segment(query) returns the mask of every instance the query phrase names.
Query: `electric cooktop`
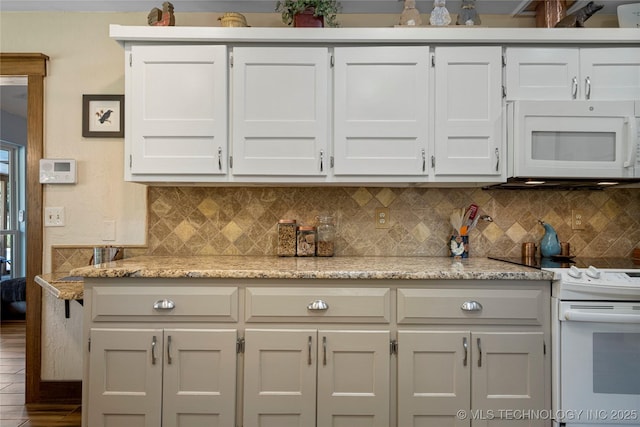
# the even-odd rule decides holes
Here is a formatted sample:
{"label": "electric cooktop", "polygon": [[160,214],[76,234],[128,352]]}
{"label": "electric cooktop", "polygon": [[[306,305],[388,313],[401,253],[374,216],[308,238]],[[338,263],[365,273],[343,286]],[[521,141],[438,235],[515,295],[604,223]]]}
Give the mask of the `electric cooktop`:
{"label": "electric cooktop", "polygon": [[544,258],[500,257],[490,256],[487,258],[491,259],[539,269],[546,268],[569,268],[573,266],[580,268],[586,268],[593,266],[599,269],[640,269],[640,261],[629,258],[600,258],[578,257],[559,257]]}

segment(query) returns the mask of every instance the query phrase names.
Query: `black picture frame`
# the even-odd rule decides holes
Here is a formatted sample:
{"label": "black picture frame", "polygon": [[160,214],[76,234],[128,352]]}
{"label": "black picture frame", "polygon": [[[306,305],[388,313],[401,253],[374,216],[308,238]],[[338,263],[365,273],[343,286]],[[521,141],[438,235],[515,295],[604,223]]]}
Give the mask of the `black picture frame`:
{"label": "black picture frame", "polygon": [[124,95],[83,95],[83,105],[82,110],[83,114],[82,121],[82,136],[89,138],[124,138]]}

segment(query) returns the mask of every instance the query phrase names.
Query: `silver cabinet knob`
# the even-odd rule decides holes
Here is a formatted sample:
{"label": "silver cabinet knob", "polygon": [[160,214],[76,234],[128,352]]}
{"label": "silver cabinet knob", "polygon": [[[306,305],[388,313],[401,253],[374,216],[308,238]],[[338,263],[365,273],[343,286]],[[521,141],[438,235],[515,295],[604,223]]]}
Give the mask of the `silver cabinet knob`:
{"label": "silver cabinet knob", "polygon": [[157,310],[170,310],[175,308],[175,303],[172,301],[168,299],[161,299],[163,300],[159,300],[154,303],[153,308]]}
{"label": "silver cabinet knob", "polygon": [[307,306],[308,311],[309,310],[316,311],[324,311],[328,309],[329,307],[327,303],[325,301],[321,300],[316,300],[312,302]]}
{"label": "silver cabinet knob", "polygon": [[483,307],[482,306],[479,302],[475,301],[467,301],[462,304],[461,309],[464,311],[481,311]]}

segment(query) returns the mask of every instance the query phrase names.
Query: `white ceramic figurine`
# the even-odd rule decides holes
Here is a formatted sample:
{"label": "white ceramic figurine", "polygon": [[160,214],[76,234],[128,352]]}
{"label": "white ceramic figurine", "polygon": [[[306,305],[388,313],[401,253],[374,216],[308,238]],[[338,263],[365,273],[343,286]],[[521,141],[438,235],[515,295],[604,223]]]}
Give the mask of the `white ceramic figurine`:
{"label": "white ceramic figurine", "polygon": [[431,14],[430,19],[430,24],[433,26],[448,26],[451,22],[451,18],[449,13],[446,7],[446,0],[434,0],[434,8]]}

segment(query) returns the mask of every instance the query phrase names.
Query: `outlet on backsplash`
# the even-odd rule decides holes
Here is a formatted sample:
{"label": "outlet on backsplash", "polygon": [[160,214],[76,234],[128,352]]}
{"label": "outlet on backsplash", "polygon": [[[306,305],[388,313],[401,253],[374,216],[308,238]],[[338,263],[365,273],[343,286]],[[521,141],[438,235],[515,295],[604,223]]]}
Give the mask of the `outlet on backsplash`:
{"label": "outlet on backsplash", "polygon": [[573,231],[574,230],[584,230],[585,228],[584,218],[582,212],[579,210],[572,210],[572,222],[571,222]]}
{"label": "outlet on backsplash", "polygon": [[389,208],[385,207],[380,207],[375,209],[375,227],[381,229],[390,228],[390,219]]}

